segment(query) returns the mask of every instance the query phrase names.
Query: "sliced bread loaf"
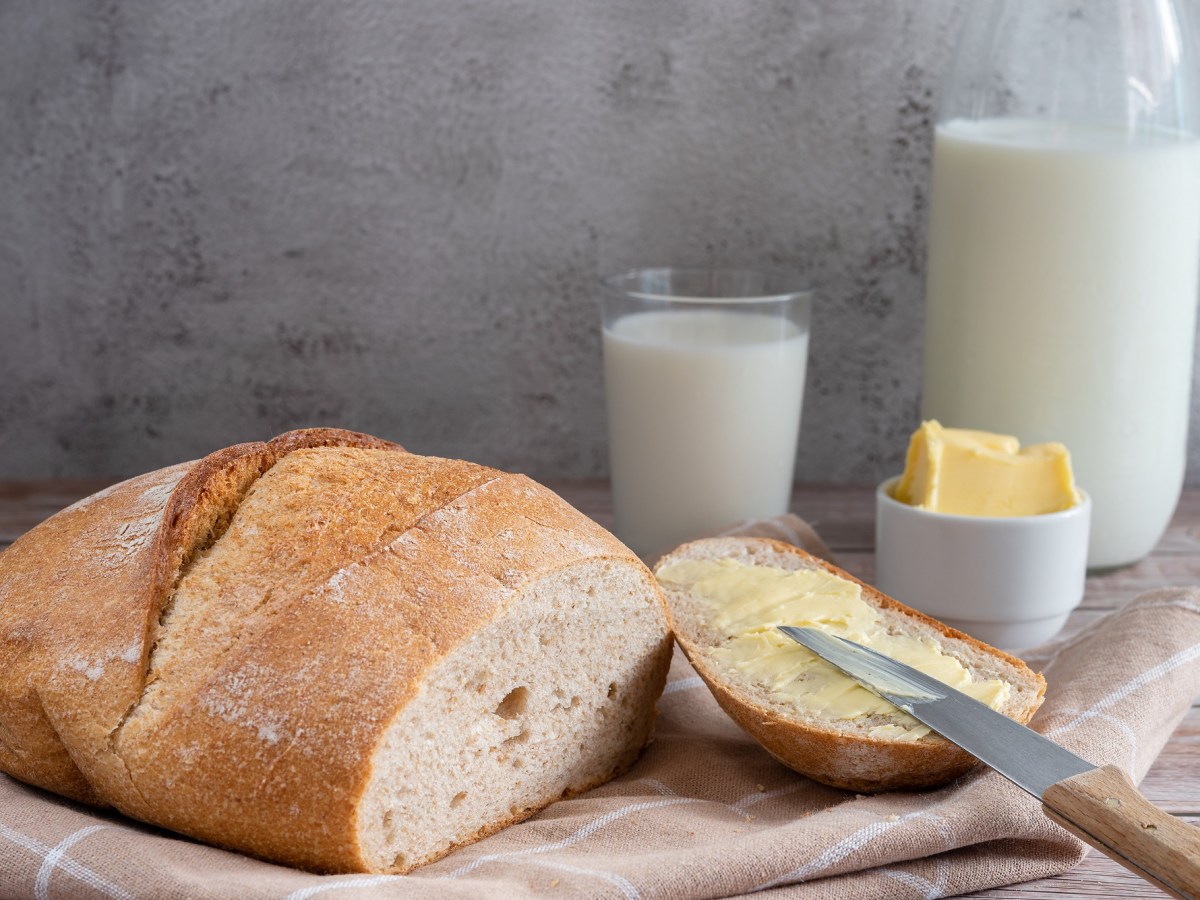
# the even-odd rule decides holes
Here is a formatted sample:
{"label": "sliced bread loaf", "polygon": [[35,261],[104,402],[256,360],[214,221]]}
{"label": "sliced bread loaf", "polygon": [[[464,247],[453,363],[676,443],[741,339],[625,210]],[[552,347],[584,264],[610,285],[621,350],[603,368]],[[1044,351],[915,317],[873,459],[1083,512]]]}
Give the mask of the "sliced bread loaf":
{"label": "sliced bread loaf", "polygon": [[[855,616],[869,618],[880,635],[900,636],[907,646],[929,649],[942,665],[958,672],[971,689],[989,695],[995,708],[1017,721],[1027,722],[1042,702],[1045,680],[1017,659],[900,604],[830,564],[786,543],[760,538],[713,538],[682,545],[654,567],[667,598],[669,620],[679,643],[724,710],[771,754],[794,770],[829,785],[862,792],[935,786],[962,774],[975,764],[974,758],[907,715],[859,687],[805,649],[774,631],[778,624],[817,624],[839,634],[848,627],[844,613],[821,614],[822,594],[843,589],[863,602]],[[816,579],[811,609],[805,610],[806,600],[778,604],[767,598],[716,596],[702,584],[705,577],[726,573],[704,562],[710,561],[733,573],[739,565],[753,568],[745,574],[770,584],[787,582],[782,573],[819,572],[839,580]],[[763,676],[763,659],[777,658],[780,678]],[[747,652],[733,652],[745,641],[758,642]],[[735,616],[722,606],[746,604]]]}
{"label": "sliced bread loaf", "polygon": [[630,765],[648,740],[671,652],[660,592],[648,569],[617,540],[548,490],[527,479],[464,462],[418,456],[365,436],[323,430],[291,433],[266,444],[244,445],[116,486],[53,517],[0,554],[0,770],[39,786],[222,846],[315,871],[404,872],[535,812],[553,800],[596,786]]}

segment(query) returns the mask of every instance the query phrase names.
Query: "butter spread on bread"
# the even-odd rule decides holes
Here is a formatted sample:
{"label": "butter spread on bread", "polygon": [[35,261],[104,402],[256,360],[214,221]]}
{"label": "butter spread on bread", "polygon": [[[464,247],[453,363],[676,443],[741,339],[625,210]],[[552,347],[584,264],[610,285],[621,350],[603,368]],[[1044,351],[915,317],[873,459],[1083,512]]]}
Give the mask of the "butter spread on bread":
{"label": "butter spread on bread", "polygon": [[973,694],[1018,721],[1026,722],[1041,703],[1045,681],[1020,661],[894,601],[836,567],[786,543],[760,538],[712,538],[683,545],[659,561],[655,570],[667,598],[669,619],[679,643],[724,710],[771,754],[794,770],[827,784],[863,792],[934,786],[960,775],[975,764],[975,758],[863,688],[782,635],[775,637],[775,624],[813,625],[875,646]]}
{"label": "butter spread on bread", "polygon": [[560,797],[590,789],[630,766],[648,739],[671,652],[660,592],[650,572],[617,539],[530,479],[463,462],[412,455],[385,441],[338,430],[312,429],[225,450],[116,485],[55,515],[0,554],[0,769],[23,781],[221,846],[314,871],[406,871],[523,818]]}
{"label": "butter spread on bread", "polygon": [[917,740],[931,730],[777,630],[776,625],[817,627],[872,648],[908,664],[998,710],[1011,689],[1002,679],[975,680],[970,670],[932,638],[890,629],[880,612],[862,598],[862,585],[821,569],[788,570],[766,565],[750,565],[729,557],[712,559],[684,559],[658,569],[657,576],[661,584],[689,592],[708,607],[709,622],[726,635],[726,640],[711,652],[712,659],[723,668],[735,668],[748,679],[761,685],[782,702],[791,702],[832,718],[882,717],[890,721],[870,727],[869,737],[892,736],[898,740]]}

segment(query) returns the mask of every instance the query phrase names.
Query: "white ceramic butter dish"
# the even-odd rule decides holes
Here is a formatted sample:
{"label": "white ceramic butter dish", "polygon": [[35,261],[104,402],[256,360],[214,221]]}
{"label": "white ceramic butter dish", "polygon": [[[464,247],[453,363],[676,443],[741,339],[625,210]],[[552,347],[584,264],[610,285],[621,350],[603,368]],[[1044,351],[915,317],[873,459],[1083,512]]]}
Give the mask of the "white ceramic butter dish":
{"label": "white ceramic butter dish", "polygon": [[1055,636],[1084,595],[1091,502],[1082,489],[1080,503],[1061,512],[1012,517],[980,517],[933,512],[896,501],[891,492],[898,478],[887,479],[876,491],[876,586],[890,596],[987,643],[1009,650],[1026,648]]}

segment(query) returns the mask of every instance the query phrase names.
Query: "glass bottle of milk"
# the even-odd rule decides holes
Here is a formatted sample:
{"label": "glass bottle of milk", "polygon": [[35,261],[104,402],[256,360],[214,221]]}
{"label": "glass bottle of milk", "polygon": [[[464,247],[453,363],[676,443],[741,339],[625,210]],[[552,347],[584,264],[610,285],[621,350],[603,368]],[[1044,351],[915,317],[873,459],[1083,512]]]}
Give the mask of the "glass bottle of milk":
{"label": "glass bottle of milk", "polygon": [[1162,536],[1179,499],[1186,462],[1200,250],[1200,152],[1196,58],[1182,3],[1160,0],[972,0],[943,97],[935,136],[927,279],[922,415],[950,425],[1017,435],[1023,443],[1056,440],[1068,445],[1079,484],[1094,500],[1089,567],[1125,565],[1146,555]]}

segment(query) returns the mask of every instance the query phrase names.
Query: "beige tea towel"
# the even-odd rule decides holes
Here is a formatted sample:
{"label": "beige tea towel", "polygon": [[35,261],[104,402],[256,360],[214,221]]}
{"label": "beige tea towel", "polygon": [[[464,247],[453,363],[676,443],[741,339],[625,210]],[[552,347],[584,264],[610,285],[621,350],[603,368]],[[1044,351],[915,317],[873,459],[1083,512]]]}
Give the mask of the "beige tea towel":
{"label": "beige tea towel", "polygon": [[[0,896],[48,898],[300,898],[559,897],[666,898],[725,897],[766,890],[766,896],[794,898],[924,898],[944,896],[1062,873],[1083,858],[1082,844],[1044,818],[1039,804],[995,773],[981,767],[940,791],[859,796],[811,782],[775,762],[726,718],[682,656],[677,654],[661,705],[656,739],[629,774],[581,797],[556,803],[536,816],[407,876],[317,876],[249,859],[74,804],[0,776]],[[1045,672],[1049,688],[1033,726],[1096,764],[1117,764],[1140,780],[1200,689],[1200,590],[1173,589],[1150,592],[1071,639],[1026,654],[1032,666]],[[792,516],[765,524],[771,536],[812,544],[814,534]]]}

